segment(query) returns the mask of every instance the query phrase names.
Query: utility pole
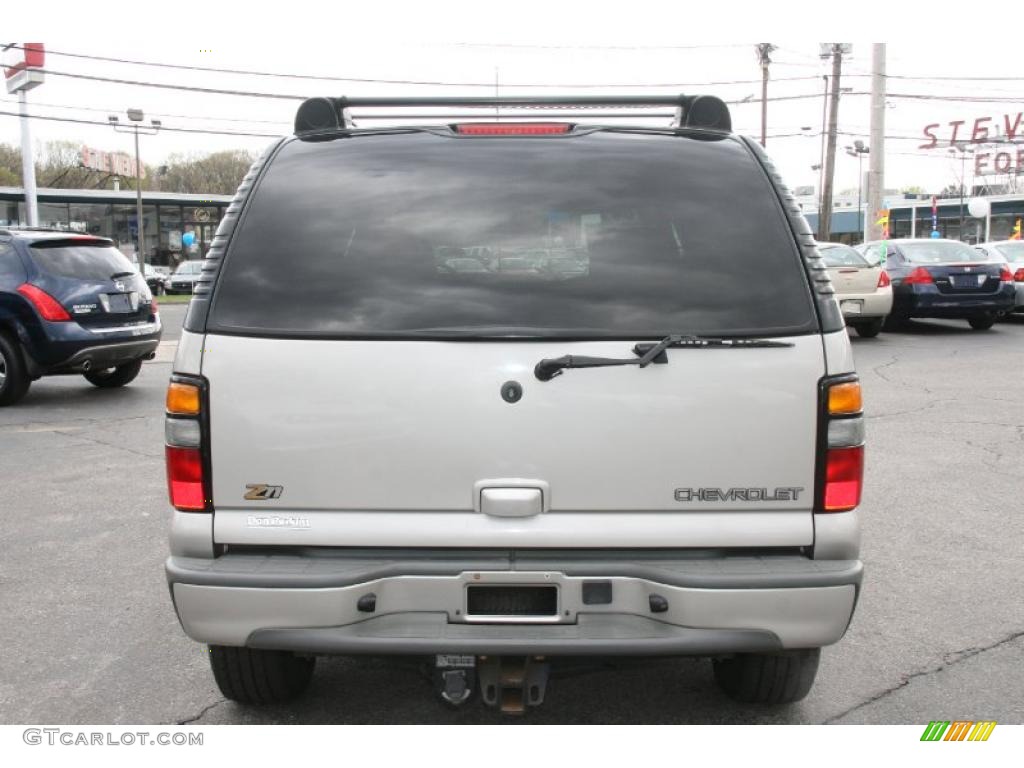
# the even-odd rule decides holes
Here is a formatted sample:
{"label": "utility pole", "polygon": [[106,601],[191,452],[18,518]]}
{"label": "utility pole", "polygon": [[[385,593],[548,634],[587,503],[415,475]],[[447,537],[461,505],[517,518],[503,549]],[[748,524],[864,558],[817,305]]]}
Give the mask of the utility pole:
{"label": "utility pole", "polygon": [[767,95],[769,75],[769,66],[771,63],[770,55],[777,48],[773,44],[767,43],[759,43],[756,48],[757,57],[762,70],[761,122],[761,145],[766,147],[767,105]]}
{"label": "utility pole", "polygon": [[819,226],[818,241],[828,242],[831,234],[831,219],[837,133],[837,127],[842,59],[843,53],[849,51],[849,44],[833,43],[830,49],[823,45],[823,57],[827,57],[830,52],[832,60],[831,94],[829,106],[829,121],[821,209],[819,213]]}
{"label": "utility pole", "polygon": [[116,132],[123,132],[134,133],[135,164],[136,204],[136,255],[139,272],[145,276],[145,236],[141,184],[143,171],[139,150],[139,134],[154,135],[159,132],[163,124],[158,120],[151,120],[151,127],[140,129],[140,124],[144,119],[144,112],[140,109],[129,108],[126,113],[132,124],[126,128],[121,126],[118,116],[110,115],[107,120]]}
{"label": "utility pole", "polygon": [[878,219],[877,212],[884,207],[885,110],[886,78],[886,43],[874,43],[872,50],[872,72],[870,133],[869,144],[871,148],[869,159],[868,202],[867,207],[869,214],[866,218],[865,242],[882,239],[882,227],[875,223]]}

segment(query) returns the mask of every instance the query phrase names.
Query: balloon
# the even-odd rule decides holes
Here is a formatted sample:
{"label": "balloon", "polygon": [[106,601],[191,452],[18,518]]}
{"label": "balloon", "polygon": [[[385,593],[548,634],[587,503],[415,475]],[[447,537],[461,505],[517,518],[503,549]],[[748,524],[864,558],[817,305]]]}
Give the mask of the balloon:
{"label": "balloon", "polygon": [[187,248],[191,247],[195,241],[195,234],[192,232],[187,232],[182,235],[182,244]]}
{"label": "balloon", "polygon": [[941,238],[941,233],[937,230],[932,230],[930,237],[934,239]]}
{"label": "balloon", "polygon": [[968,210],[973,217],[978,218],[984,218],[988,216],[991,210],[991,205],[990,201],[984,198],[973,198],[968,201]]}

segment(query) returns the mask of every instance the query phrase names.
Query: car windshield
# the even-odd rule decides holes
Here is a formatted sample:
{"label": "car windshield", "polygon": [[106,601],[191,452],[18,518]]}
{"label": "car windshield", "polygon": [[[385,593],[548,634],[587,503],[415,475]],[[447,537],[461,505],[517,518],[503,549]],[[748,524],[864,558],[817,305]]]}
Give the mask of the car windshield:
{"label": "car windshield", "polygon": [[899,243],[899,247],[903,252],[909,262],[917,264],[930,264],[983,261],[984,257],[973,248],[962,243],[947,241],[933,241],[927,242]]}
{"label": "car windshield", "polygon": [[996,251],[1009,262],[1024,262],[1024,242],[1015,242],[1013,243],[1005,243],[994,247]]}
{"label": "car windshield", "polygon": [[33,242],[31,249],[33,260],[42,271],[54,276],[96,281],[108,281],[115,275],[130,275],[138,270],[121,252],[106,242],[85,243],[73,240],[49,240]]}
{"label": "car windshield", "polygon": [[819,246],[819,251],[827,266],[830,267],[850,267],[863,268],[869,266],[868,262],[856,251],[851,247],[844,245],[835,245],[831,246]]}
{"label": "car windshield", "polygon": [[179,265],[175,272],[175,275],[189,275],[198,274],[201,272],[202,262],[196,261],[188,261]]}
{"label": "car windshield", "polygon": [[293,140],[282,147],[262,177],[227,253],[211,314],[211,325],[225,331],[349,337],[435,333],[485,337],[515,336],[629,338],[659,338],[670,333],[721,334],[809,333],[815,325],[810,293],[793,235],[764,170],[745,146],[734,138],[598,132],[564,138],[459,138],[424,132],[316,142]]}

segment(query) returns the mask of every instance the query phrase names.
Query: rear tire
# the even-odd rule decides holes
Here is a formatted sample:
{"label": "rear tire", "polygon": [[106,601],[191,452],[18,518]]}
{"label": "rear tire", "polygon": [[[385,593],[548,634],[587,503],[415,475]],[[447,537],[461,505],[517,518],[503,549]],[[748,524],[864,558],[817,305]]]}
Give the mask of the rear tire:
{"label": "rear tire", "polygon": [[853,326],[860,337],[869,338],[875,338],[882,330],[885,318],[877,318],[872,320],[855,323]]}
{"label": "rear tire", "polygon": [[743,653],[730,658],[714,661],[714,674],[719,687],[731,698],[739,702],[765,704],[786,704],[802,700],[809,692],[814,682],[820,660],[820,649],[814,648],[761,654]]}
{"label": "rear tire", "polygon": [[289,652],[209,645],[211,669],[218,687],[224,696],[239,703],[261,705],[285,702],[298,696],[308,687],[315,665],[315,658],[300,658]]}
{"label": "rear tire", "polygon": [[989,330],[994,324],[997,318],[993,315],[977,315],[968,318],[968,322],[973,330]]}
{"label": "rear tire", "polygon": [[100,388],[114,388],[123,386],[134,380],[141,371],[142,363],[141,359],[109,369],[89,371],[83,374],[87,381]]}
{"label": "rear tire", "polygon": [[0,332],[0,407],[12,405],[19,401],[28,391],[31,381],[26,370],[19,345],[4,334]]}

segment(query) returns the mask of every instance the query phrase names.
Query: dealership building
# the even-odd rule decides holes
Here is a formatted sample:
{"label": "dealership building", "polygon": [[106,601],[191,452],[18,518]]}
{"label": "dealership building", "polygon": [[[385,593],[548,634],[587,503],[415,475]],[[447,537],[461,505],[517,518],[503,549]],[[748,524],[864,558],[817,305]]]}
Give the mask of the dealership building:
{"label": "dealership building", "polygon": [[[184,194],[153,191],[142,191],[142,225],[146,263],[173,267],[187,258],[201,258],[206,255],[219,222],[232,198],[224,195]],[[61,189],[38,188],[37,193],[38,225],[109,238],[127,255],[134,254],[138,229],[138,218],[136,210],[136,192],[131,190]],[[24,190],[20,187],[0,187],[0,226],[28,226]],[[191,248],[183,247],[182,234],[193,232],[194,243]]]}
{"label": "dealership building", "polygon": [[[1024,219],[1024,194],[984,195],[990,204],[990,215],[984,218],[973,217],[968,210],[969,198],[933,198],[928,195],[887,195],[885,201],[890,220],[890,234],[892,238],[930,237],[934,227],[940,237],[972,243],[1009,239],[1017,219]],[[834,202],[831,221],[831,241],[853,244],[861,243],[865,220],[876,212],[868,210],[863,200],[859,212],[856,198],[841,197]],[[796,197],[812,230],[818,232],[817,200],[812,195],[804,198]]]}

